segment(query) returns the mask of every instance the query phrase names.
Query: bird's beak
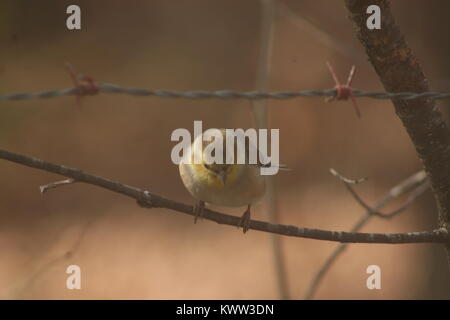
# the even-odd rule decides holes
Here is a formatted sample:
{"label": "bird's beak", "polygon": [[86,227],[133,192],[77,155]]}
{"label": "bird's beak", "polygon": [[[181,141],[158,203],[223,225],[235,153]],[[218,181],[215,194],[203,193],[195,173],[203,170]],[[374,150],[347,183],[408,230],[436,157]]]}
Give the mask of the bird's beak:
{"label": "bird's beak", "polygon": [[223,184],[224,186],[226,182],[227,175],[226,171],[222,171],[219,173],[219,177]]}

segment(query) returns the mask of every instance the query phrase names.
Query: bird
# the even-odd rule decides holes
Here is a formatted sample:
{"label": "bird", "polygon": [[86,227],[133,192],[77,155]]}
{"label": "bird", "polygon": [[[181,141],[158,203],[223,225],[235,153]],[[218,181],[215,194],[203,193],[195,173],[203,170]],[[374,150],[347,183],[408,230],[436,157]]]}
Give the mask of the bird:
{"label": "bird", "polygon": [[[240,219],[238,227],[242,227],[244,234],[248,231],[249,223],[251,219],[251,206],[257,202],[264,196],[266,188],[265,176],[261,174],[260,168],[267,166],[260,163],[250,164],[248,160],[250,151],[255,147],[246,136],[245,143],[245,164],[225,163],[227,148],[223,148],[223,163],[207,163],[205,153],[205,149],[212,141],[203,141],[202,135],[198,135],[195,139],[188,151],[179,164],[179,171],[182,182],[191,195],[197,200],[194,206],[194,223],[196,223],[198,218],[203,216],[203,212],[206,203],[226,207],[247,207]],[[217,129],[213,128],[205,131],[204,135],[210,134],[214,130],[223,137],[222,141],[226,142],[226,133],[225,129]],[[194,155],[198,156],[200,160],[199,164],[194,163]],[[237,147],[235,143],[235,159],[239,158],[236,154]]]}

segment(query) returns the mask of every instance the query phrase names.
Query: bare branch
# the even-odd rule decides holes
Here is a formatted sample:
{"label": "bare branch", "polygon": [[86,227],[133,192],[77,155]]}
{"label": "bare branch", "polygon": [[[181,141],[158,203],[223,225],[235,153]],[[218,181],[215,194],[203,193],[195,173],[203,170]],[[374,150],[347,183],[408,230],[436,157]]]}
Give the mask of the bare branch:
{"label": "bare branch", "polygon": [[55,188],[56,188],[63,185],[72,184],[76,182],[74,179],[70,178],[65,180],[55,182],[40,186],[40,191],[42,195],[47,191],[50,189]]}
{"label": "bare branch", "polygon": [[[260,92],[267,92],[269,81],[274,34],[275,33],[274,22],[275,11],[277,6],[277,1],[273,0],[260,0],[260,30],[259,53],[257,74],[256,81],[256,89]],[[278,290],[280,299],[289,299],[289,292],[288,283],[285,270],[285,262],[282,253],[282,247],[281,240],[278,235],[273,234],[269,234],[272,247],[274,266]],[[277,223],[277,204],[275,185],[271,176],[266,176],[266,191],[264,199],[264,209],[267,220],[271,223]],[[255,123],[255,127],[259,129],[268,128],[268,100],[254,100],[251,109]]]}
{"label": "bare branch", "polygon": [[332,168],[329,169],[329,170],[332,175],[337,177],[342,181],[347,184],[358,184],[368,180],[368,178],[366,177],[361,178],[357,179],[350,179],[343,176],[334,169]]}
{"label": "bare branch", "polygon": [[[391,234],[387,233],[357,233],[338,231],[334,231],[297,227],[288,225],[274,224],[262,221],[255,220],[251,220],[249,224],[249,229],[289,236],[347,243],[382,243],[389,244],[412,243],[450,243],[450,236],[446,229],[442,228],[430,231]],[[84,172],[79,169],[59,165],[35,158],[29,157],[4,150],[0,150],[0,158],[34,168],[62,175],[74,179],[78,181],[98,186],[105,189],[130,197],[136,200],[147,207],[157,207],[166,208],[193,216],[195,215],[192,206],[162,197],[144,190]],[[238,227],[241,218],[208,209],[204,209],[204,218],[218,223]]]}
{"label": "bare branch", "polygon": [[[333,175],[338,177],[343,183],[346,188],[353,197],[369,214],[376,215],[382,218],[391,218],[405,209],[409,205],[414,202],[416,198],[426,191],[430,187],[429,182],[426,178],[426,175],[424,171],[417,172],[417,178],[420,182],[420,185],[415,189],[401,206],[393,211],[388,213],[385,213],[375,210],[363,200],[350,184],[355,184],[360,183],[367,180],[367,178],[362,178],[357,180],[353,180],[345,177],[338,173],[335,169],[331,168],[330,171]],[[400,189],[394,191],[403,193],[401,186],[400,185]]]}
{"label": "bare branch", "polygon": [[[73,244],[62,254],[47,260],[46,262],[41,265],[38,265],[25,279],[21,279],[5,290],[8,294],[0,297],[3,299],[23,299],[26,293],[28,293],[35,284],[37,280],[54,267],[58,265],[67,260],[72,259],[79,249],[86,234],[88,230],[97,218],[92,218],[84,225],[83,225],[81,230],[77,236]],[[34,261],[33,265],[39,264],[39,261]]]}
{"label": "bare branch", "polygon": [[[428,82],[416,57],[406,42],[404,37],[391,12],[389,0],[345,0],[345,4],[349,12],[349,18],[353,23],[356,34],[366,51],[368,57],[386,90],[390,92],[412,91],[417,92],[430,92]],[[439,225],[443,228],[450,230],[450,185],[449,181],[450,171],[450,130],[443,116],[432,99],[423,98],[414,100],[406,100],[392,99],[397,116],[402,122],[430,179],[431,187],[437,203],[439,220]],[[367,15],[366,10],[369,5],[377,5],[383,13],[382,25],[379,30],[368,30],[366,23]],[[446,246],[448,265],[450,269],[450,242]]]}
{"label": "bare branch", "polygon": [[[405,210],[417,197],[425,192],[430,186],[424,171],[419,171],[401,182],[392,188],[390,190],[373,208],[367,206],[365,215],[355,224],[351,230],[351,232],[358,232],[363,226],[367,224],[372,217],[377,216],[387,218],[391,218],[395,215]],[[314,295],[318,287],[325,275],[330,269],[333,264],[337,259],[345,250],[349,244],[339,244],[336,248],[328,257],[322,266],[315,275],[305,294],[305,299],[311,299]],[[411,192],[405,202],[400,207],[389,214],[384,216],[380,214],[374,216],[374,212],[378,213],[380,209],[396,198],[408,193]],[[361,200],[361,202],[365,204],[365,202]],[[353,190],[351,187],[349,190]],[[358,196],[355,191],[355,195]]]}
{"label": "bare branch", "polygon": [[403,204],[396,209],[389,213],[384,213],[377,211],[374,212],[378,217],[388,219],[392,218],[398,214],[403,211],[410,205],[421,195],[430,188],[429,180],[425,180],[421,185],[417,186],[415,190],[413,190]]}

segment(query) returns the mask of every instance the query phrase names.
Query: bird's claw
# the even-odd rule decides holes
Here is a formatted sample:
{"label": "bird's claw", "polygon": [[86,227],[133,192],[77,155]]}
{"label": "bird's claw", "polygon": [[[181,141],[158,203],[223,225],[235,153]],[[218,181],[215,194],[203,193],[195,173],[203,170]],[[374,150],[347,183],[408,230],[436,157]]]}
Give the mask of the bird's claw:
{"label": "bird's claw", "polygon": [[205,202],[200,200],[194,206],[194,224],[197,223],[198,218],[204,219],[203,218],[204,209],[205,205]]}
{"label": "bird's claw", "polygon": [[249,205],[246,210],[241,217],[238,226],[238,228],[241,227],[243,228],[243,233],[245,234],[249,229],[249,225],[251,218],[251,216],[250,205]]}

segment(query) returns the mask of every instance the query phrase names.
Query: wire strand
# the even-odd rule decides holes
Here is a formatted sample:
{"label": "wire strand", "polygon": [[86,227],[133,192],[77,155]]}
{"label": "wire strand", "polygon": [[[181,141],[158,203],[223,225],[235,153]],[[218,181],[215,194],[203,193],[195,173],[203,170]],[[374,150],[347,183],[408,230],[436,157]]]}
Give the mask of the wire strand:
{"label": "wire strand", "polygon": [[[185,91],[163,90],[154,90],[139,88],[130,88],[124,87],[114,84],[103,83],[98,85],[98,91],[104,93],[125,94],[135,96],[141,96],[167,98],[206,99],[246,99],[250,100],[267,99],[291,99],[303,97],[334,97],[337,93],[337,89],[289,91],[273,92],[263,93],[265,92],[249,91],[245,92],[241,91],[225,90],[209,91],[201,90]],[[421,93],[407,92],[390,93],[388,92],[373,92],[358,90],[352,90],[353,97],[363,97],[375,99],[388,99],[409,100],[425,98],[433,99],[437,100],[450,98],[450,92],[425,92]],[[72,95],[84,95],[81,88],[75,87],[71,88],[50,90],[34,93],[26,93],[0,94],[0,101],[11,101],[53,98]]]}

